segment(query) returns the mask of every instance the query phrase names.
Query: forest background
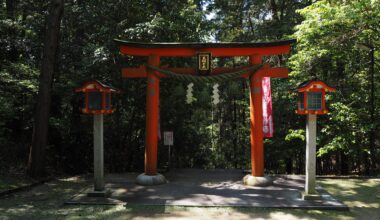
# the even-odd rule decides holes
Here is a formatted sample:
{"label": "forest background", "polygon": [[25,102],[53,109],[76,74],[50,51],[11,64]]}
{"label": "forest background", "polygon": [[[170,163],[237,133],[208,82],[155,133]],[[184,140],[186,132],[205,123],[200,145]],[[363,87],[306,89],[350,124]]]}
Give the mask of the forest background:
{"label": "forest background", "polygon": [[[29,173],[34,176],[58,173],[84,173],[92,171],[93,157],[92,117],[80,113],[80,100],[74,89],[90,79],[98,79],[123,90],[122,94],[114,98],[115,114],[105,116],[105,130],[104,139],[106,172],[143,171],[144,152],[146,84],[146,79],[125,79],[121,77],[120,68],[128,66],[137,66],[145,63],[145,59],[122,56],[113,40],[117,38],[125,40],[144,42],[255,42],[297,39],[290,56],[265,57],[265,61],[274,66],[288,66],[290,70],[289,79],[272,79],[272,89],[275,135],[265,140],[265,173],[304,173],[305,147],[305,116],[295,115],[297,97],[288,91],[304,81],[318,78],[337,88],[337,92],[328,96],[329,115],[318,117],[317,164],[317,173],[321,175],[333,174],[338,175],[356,174],[363,175],[374,175],[379,173],[379,98],[380,0],[259,0],[255,1],[239,0],[132,0],[128,1],[100,0],[54,0],[50,1],[16,0],[0,0],[0,172],[23,172],[34,163],[39,163],[38,169]],[[246,80],[239,79],[220,84],[220,104],[212,104],[212,84],[194,84],[194,102],[186,104],[186,82],[163,79],[161,85],[160,116],[161,131],[174,131],[174,142],[171,167],[180,168],[225,168],[248,169],[250,165],[249,110],[249,88]],[[247,62],[245,57],[213,59],[216,66],[238,66]],[[161,139],[159,143],[159,167],[164,169],[168,161],[167,148]],[[164,59],[162,63],[176,66],[195,66],[191,59]],[[37,135],[43,141],[44,133],[33,131],[40,122],[48,124],[47,142],[34,143]],[[45,106],[41,100],[41,88],[45,89],[49,102],[45,119],[35,116]],[[31,148],[38,149],[38,150],[32,154]]]}

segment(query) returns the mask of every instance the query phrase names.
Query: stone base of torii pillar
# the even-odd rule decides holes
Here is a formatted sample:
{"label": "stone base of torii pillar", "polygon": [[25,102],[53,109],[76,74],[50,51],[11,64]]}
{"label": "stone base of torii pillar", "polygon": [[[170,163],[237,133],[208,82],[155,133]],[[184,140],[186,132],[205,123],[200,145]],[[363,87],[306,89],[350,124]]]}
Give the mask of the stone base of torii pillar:
{"label": "stone base of torii pillar", "polygon": [[268,186],[273,184],[273,179],[271,177],[265,176],[252,176],[250,173],[243,178],[243,183],[244,185],[253,186]]}
{"label": "stone base of torii pillar", "polygon": [[163,184],[167,182],[165,178],[162,174],[157,173],[156,175],[146,175],[144,172],[137,177],[136,182],[137,184],[142,185],[148,186],[151,185],[158,185]]}

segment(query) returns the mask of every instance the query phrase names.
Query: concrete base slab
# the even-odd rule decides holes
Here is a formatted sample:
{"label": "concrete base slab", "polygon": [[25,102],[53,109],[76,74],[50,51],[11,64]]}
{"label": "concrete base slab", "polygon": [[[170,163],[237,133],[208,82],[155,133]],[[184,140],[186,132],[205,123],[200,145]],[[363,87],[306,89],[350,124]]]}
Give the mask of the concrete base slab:
{"label": "concrete base slab", "polygon": [[114,190],[96,191],[93,190],[93,187],[90,186],[81,192],[75,195],[67,201],[66,200],[65,204],[72,205],[111,205],[126,204],[126,202],[119,198],[117,198],[117,194]]}
{"label": "concrete base slab", "polygon": [[304,191],[301,195],[302,200],[320,200],[322,199],[321,195],[317,194],[306,194]]}
{"label": "concrete base slab", "polygon": [[243,184],[245,185],[252,186],[262,186],[260,187],[268,186],[273,184],[273,180],[272,178],[267,176],[262,177],[256,176],[252,176],[251,174],[247,174],[249,175],[244,176],[243,180]]}
{"label": "concrete base slab", "polygon": [[[88,197],[86,191],[82,191],[65,203],[68,204],[118,204],[123,203],[129,205],[147,205],[170,206],[193,206],[216,207],[244,207],[277,208],[315,209],[348,210],[347,206],[338,201],[329,194],[322,187],[317,187],[317,191],[321,198],[320,200],[302,200],[300,195],[304,190],[304,176],[290,176],[286,175],[271,176],[273,180],[273,185],[263,187],[244,185],[242,179],[244,175],[241,170],[211,170],[189,169],[173,169],[165,175],[168,181],[167,184],[144,186],[136,184],[135,180],[138,175],[134,173],[112,174],[106,176],[106,188],[111,190],[111,194],[108,198],[102,197]],[[87,190],[93,190],[91,182],[88,184]]]}
{"label": "concrete base slab", "polygon": [[147,175],[145,173],[141,173],[136,179],[136,183],[140,185],[146,186],[159,185],[163,184],[167,182],[164,176],[163,175],[158,173],[158,174],[153,176]]}
{"label": "concrete base slab", "polygon": [[106,197],[110,195],[110,191],[108,190],[97,191],[93,190],[94,191],[87,192],[87,196],[92,197]]}

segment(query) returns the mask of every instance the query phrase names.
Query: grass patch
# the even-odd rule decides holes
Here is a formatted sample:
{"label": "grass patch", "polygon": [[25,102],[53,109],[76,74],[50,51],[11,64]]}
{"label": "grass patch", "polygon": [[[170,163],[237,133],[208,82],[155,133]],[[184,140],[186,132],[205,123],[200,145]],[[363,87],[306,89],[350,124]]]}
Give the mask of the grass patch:
{"label": "grass patch", "polygon": [[2,192],[8,190],[17,188],[31,184],[35,182],[36,181],[32,179],[25,176],[19,176],[21,175],[16,176],[2,175],[0,177],[0,192]]}
{"label": "grass patch", "polygon": [[350,207],[351,212],[356,219],[364,219],[368,220],[373,219],[380,219],[380,179],[323,179],[318,181],[328,192],[334,195],[334,197],[341,201]]}

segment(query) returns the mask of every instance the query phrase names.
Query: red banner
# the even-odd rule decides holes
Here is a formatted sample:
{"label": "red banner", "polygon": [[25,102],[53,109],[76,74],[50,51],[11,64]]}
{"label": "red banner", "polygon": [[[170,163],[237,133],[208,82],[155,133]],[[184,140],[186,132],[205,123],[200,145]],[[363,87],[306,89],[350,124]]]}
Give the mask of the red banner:
{"label": "red banner", "polygon": [[274,130],[273,125],[272,105],[271,88],[270,77],[263,77],[262,82],[262,87],[263,91],[262,95],[263,111],[263,137],[273,137]]}

